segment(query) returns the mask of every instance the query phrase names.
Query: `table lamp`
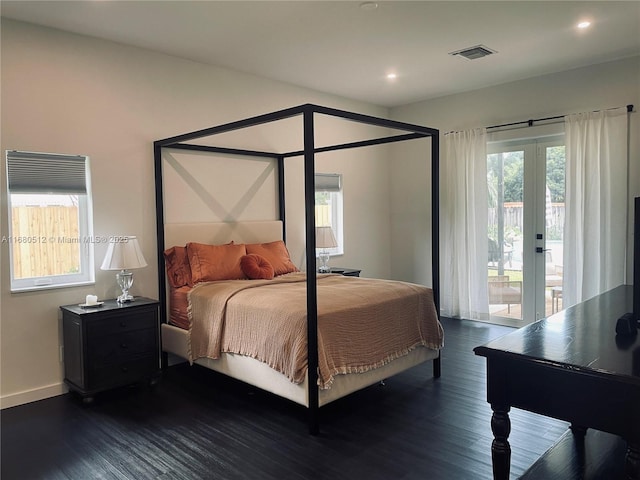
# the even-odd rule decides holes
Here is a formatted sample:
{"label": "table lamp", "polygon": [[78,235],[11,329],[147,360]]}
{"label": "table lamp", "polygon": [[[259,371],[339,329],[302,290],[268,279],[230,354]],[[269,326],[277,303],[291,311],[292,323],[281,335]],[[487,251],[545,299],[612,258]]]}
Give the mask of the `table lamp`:
{"label": "table lamp", "polygon": [[129,270],[140,268],[147,266],[136,237],[132,236],[124,237],[117,237],[109,243],[108,249],[101,267],[102,270],[120,270],[116,275],[117,283],[122,291],[121,295],[117,297],[117,302],[122,304],[133,301],[135,298],[128,293],[133,283],[133,273]]}
{"label": "table lamp", "polygon": [[316,228],[316,248],[320,250],[319,255],[320,265],[318,269],[318,273],[330,273],[330,268],[328,263],[330,255],[328,249],[337,247],[337,242],[331,226],[320,226]]}

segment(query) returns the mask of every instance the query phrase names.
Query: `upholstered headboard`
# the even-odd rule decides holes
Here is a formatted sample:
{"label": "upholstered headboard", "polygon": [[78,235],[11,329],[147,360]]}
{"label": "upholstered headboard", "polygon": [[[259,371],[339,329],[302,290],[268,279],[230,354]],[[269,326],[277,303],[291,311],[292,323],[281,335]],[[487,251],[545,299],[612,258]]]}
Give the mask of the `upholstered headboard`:
{"label": "upholstered headboard", "polygon": [[205,223],[165,224],[165,249],[174,246],[183,246],[190,242],[195,242],[209,244],[223,244],[233,241],[237,243],[264,243],[283,239],[283,224],[281,220],[268,221],[229,222]]}

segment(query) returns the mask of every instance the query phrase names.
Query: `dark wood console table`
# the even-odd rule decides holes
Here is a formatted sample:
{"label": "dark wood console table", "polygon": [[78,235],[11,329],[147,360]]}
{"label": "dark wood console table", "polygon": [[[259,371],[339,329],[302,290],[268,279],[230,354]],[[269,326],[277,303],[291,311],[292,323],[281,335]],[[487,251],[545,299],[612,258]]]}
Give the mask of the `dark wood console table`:
{"label": "dark wood console table", "polygon": [[485,356],[487,363],[487,399],[493,410],[491,426],[494,437],[492,445],[492,456],[494,479],[505,480],[509,478],[511,448],[508,441],[510,430],[509,409],[515,407],[570,422],[574,435],[582,435],[590,428],[618,435],[627,441],[625,472],[629,479],[640,479],[640,335],[629,337],[616,336],[615,329],[617,318],[632,310],[632,286],[621,286],[474,349],[476,355]]}

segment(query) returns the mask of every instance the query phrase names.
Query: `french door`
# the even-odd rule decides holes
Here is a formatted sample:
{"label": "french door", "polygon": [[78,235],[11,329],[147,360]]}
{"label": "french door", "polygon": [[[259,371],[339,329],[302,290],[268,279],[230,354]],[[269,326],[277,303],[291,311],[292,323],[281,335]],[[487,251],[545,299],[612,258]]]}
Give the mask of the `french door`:
{"label": "french door", "polygon": [[562,284],[565,273],[563,269],[563,238],[565,183],[565,149],[562,135],[545,139],[492,143],[488,145],[487,169],[489,217],[488,232],[489,249],[488,264],[489,273],[488,284],[490,315],[493,321],[520,326],[550,315],[562,309]]}

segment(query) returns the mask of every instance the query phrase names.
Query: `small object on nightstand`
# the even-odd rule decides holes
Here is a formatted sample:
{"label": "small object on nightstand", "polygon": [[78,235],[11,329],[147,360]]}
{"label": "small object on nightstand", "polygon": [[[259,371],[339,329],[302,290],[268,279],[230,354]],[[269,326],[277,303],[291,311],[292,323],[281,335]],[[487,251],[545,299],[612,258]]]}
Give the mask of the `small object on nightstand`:
{"label": "small object on nightstand", "polygon": [[96,308],[100,307],[105,303],[101,301],[99,302],[95,301],[97,302],[88,303],[84,303],[78,305],[83,309]]}
{"label": "small object on nightstand", "polygon": [[93,308],[100,307],[105,303],[101,301],[98,301],[98,297],[95,295],[87,295],[85,299],[85,303],[83,303],[79,304],[80,307],[85,308]]}
{"label": "small object on nightstand", "polygon": [[94,305],[98,303],[98,299],[97,295],[87,295],[85,299],[85,305]]}
{"label": "small object on nightstand", "polygon": [[345,268],[337,267],[331,267],[330,269],[330,273],[340,274],[344,276],[348,276],[359,277],[362,270],[358,269]]}
{"label": "small object on nightstand", "polygon": [[87,306],[73,305],[61,306],[63,329],[65,382],[70,389],[79,393],[85,403],[91,402],[96,393],[113,388],[131,384],[146,380],[153,384],[160,371],[159,301],[136,296],[135,302],[123,304],[114,299]]}

